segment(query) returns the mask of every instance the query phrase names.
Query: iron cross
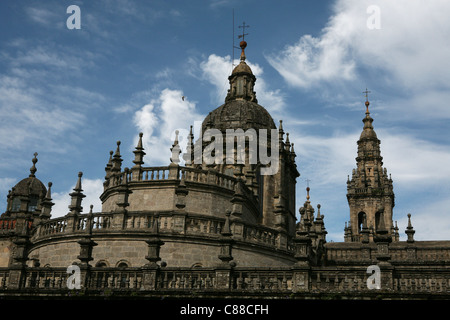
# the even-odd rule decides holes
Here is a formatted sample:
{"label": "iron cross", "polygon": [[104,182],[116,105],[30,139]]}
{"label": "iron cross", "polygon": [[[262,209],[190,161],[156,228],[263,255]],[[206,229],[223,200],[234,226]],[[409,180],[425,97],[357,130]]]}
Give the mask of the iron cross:
{"label": "iron cross", "polygon": [[307,185],[307,187],[309,187],[309,183],[311,180],[310,179],[306,179]]}
{"label": "iron cross", "polygon": [[245,32],[245,28],[251,27],[250,26],[245,24],[245,22],[243,22],[242,26],[240,26],[238,27],[243,29],[243,31],[242,35],[239,35],[238,38],[242,38],[243,42],[244,41],[245,35],[249,35],[248,34],[248,33],[246,34]]}
{"label": "iron cross", "polygon": [[368,93],[371,93],[371,91],[368,91],[367,87],[366,90],[363,92],[361,93],[365,93],[366,101],[368,101]]}

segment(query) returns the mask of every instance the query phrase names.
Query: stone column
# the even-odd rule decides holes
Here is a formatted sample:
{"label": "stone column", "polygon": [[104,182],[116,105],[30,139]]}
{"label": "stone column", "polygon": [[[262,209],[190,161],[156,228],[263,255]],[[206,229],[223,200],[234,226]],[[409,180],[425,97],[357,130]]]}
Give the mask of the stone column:
{"label": "stone column", "polygon": [[309,291],[310,283],[310,270],[311,248],[312,241],[308,234],[309,227],[305,212],[301,210],[301,219],[297,226],[296,235],[293,240],[295,249],[294,257],[296,261],[293,268],[293,292],[300,292]]}
{"label": "stone column", "polygon": [[231,287],[232,270],[236,263],[232,262],[233,258],[232,253],[232,246],[234,242],[232,238],[233,235],[231,231],[230,224],[230,216],[231,212],[229,210],[226,214],[225,222],[221,233],[220,244],[220,253],[218,257],[222,262],[217,266],[215,270],[216,274],[216,289],[223,290],[229,290]]}
{"label": "stone column", "polygon": [[9,268],[9,281],[7,285],[8,289],[18,289],[23,287],[25,278],[26,269],[26,263],[28,259],[28,253],[29,239],[28,234],[23,234],[18,236],[14,239],[12,241],[14,245],[12,256],[13,260]]}
{"label": "stone column", "polygon": [[116,203],[116,208],[113,215],[112,222],[112,228],[118,230],[122,230],[124,227],[127,212],[127,208],[129,205],[128,200],[128,196],[130,192],[128,188],[128,175],[130,171],[128,168],[125,168],[123,173],[122,180],[121,184],[117,188],[118,191]]}
{"label": "stone column", "polygon": [[376,264],[380,267],[381,277],[381,290],[393,290],[393,274],[394,268],[390,262],[391,258],[389,251],[389,244],[392,240],[392,237],[385,228],[381,228],[383,229],[377,231],[377,233],[374,238],[374,241],[377,245],[377,252],[376,256],[378,263]]}
{"label": "stone column", "polygon": [[160,253],[160,249],[164,242],[160,240],[159,236],[158,223],[158,217],[157,214],[153,220],[153,223],[150,231],[151,235],[145,242],[147,243],[148,247],[148,253],[145,257],[149,262],[142,267],[143,271],[143,280],[142,285],[144,290],[156,290],[157,278],[160,267],[157,262],[161,260]]}

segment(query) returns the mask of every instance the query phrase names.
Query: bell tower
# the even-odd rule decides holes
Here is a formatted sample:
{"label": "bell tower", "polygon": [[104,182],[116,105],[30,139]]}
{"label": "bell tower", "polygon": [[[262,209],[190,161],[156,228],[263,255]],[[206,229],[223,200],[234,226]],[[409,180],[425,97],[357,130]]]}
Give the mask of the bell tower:
{"label": "bell tower", "polygon": [[397,229],[393,224],[393,208],[395,205],[392,178],[388,176],[387,169],[383,167],[383,161],[380,150],[380,142],[373,128],[373,119],[370,115],[369,108],[370,103],[367,96],[368,92],[366,88],[366,103],[365,101],[366,111],[365,116],[362,120],[364,124],[363,130],[357,143],[358,147],[356,160],[357,166],[352,172],[352,178],[348,177],[347,186],[347,197],[350,210],[350,219],[349,223],[345,228],[345,235],[344,237],[346,242],[358,242],[363,241],[363,235],[368,230],[368,239],[364,239],[364,241],[372,241],[377,232],[382,229],[387,231],[394,241],[398,241],[398,234]]}

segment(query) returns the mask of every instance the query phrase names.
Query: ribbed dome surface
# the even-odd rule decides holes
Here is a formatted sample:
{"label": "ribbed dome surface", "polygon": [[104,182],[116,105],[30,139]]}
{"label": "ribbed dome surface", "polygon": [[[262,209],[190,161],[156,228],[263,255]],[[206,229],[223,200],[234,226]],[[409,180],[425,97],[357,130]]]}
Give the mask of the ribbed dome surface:
{"label": "ribbed dome surface", "polygon": [[45,186],[40,180],[35,177],[29,177],[22,180],[14,186],[14,192],[13,190],[14,195],[24,196],[33,195],[40,196],[44,196],[47,192],[47,190]]}
{"label": "ribbed dome surface", "polygon": [[227,129],[243,129],[244,131],[250,128],[257,130],[262,129],[276,129],[273,119],[269,113],[265,108],[254,102],[243,100],[231,100],[211,112],[204,120],[202,126],[202,133],[208,128],[213,128],[221,130],[223,132]]}

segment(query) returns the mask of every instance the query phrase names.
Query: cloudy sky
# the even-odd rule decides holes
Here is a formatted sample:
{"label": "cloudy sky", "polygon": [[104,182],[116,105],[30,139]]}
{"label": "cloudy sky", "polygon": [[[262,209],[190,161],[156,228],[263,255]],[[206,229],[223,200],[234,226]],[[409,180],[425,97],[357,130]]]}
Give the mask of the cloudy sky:
{"label": "cloudy sky", "polygon": [[[342,241],[344,224],[350,219],[346,197],[346,179],[356,165],[356,142],[362,129],[365,109],[363,91],[368,88],[374,127],[380,140],[384,165],[392,176],[396,198],[394,213],[403,240],[409,212],[419,240],[450,239],[450,108],[447,102],[450,98],[450,2],[446,0],[398,0],[372,1],[352,0],[310,1],[218,0],[165,1],[111,0],[79,1],[75,0],[21,1],[5,0],[0,2],[0,212],[5,210],[7,192],[15,183],[28,176],[34,151],[38,153],[37,177],[45,183],[53,182],[54,217],[66,215],[78,171],[83,171],[84,207],[87,212],[91,203],[96,211],[101,211],[99,197],[110,150],[115,150],[116,141],[120,139],[124,166],[131,167],[139,131],[144,133],[145,165],[167,165],[175,129],[186,132],[190,125],[198,126],[208,112],[223,104],[234,59],[239,57],[237,35],[243,30],[237,27],[246,22],[247,60],[257,77],[256,90],[258,102],[270,111],[276,123],[281,119],[295,146],[300,177],[297,181],[297,210],[305,200],[306,179],[310,180],[311,200],[315,207],[320,202],[328,233],[327,240]],[[74,12],[66,10],[72,5],[80,7],[80,29],[70,27]]]}

